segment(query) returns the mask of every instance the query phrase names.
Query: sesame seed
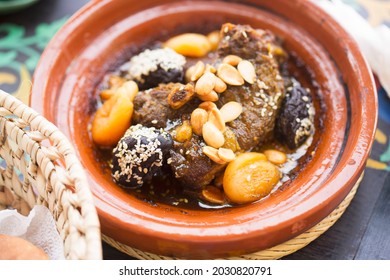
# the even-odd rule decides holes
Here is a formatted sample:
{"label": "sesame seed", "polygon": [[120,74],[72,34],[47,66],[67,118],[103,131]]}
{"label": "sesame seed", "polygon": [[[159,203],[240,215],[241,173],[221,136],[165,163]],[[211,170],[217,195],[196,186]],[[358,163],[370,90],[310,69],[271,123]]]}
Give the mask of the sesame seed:
{"label": "sesame seed", "polygon": [[173,50],[169,48],[165,48],[163,49],[158,49],[152,50],[148,49],[139,54],[135,56],[130,60],[129,67],[129,74],[132,79],[138,80],[144,82],[142,76],[147,76],[151,72],[156,71],[159,67],[168,72],[169,70],[173,69],[177,69],[182,70],[186,62],[185,57],[177,53]]}
{"label": "sesame seed", "polygon": [[[159,135],[154,127],[147,128],[140,125],[135,125],[128,129],[123,137],[113,151],[118,163],[118,170],[113,171],[112,177],[116,180],[123,180],[130,183],[135,181],[140,187],[143,183],[143,177],[141,177],[142,173],[147,174],[149,169],[145,167],[145,163],[152,157],[156,157],[155,161],[151,163],[150,168],[154,166],[161,166],[163,161],[162,152],[160,147],[161,143],[157,138]],[[136,140],[135,146],[134,144],[130,149],[125,141],[128,136]],[[146,138],[151,140],[146,144],[142,144],[141,140]]]}
{"label": "sesame seed", "polygon": [[159,122],[156,120],[152,120],[151,123],[153,124],[157,124]]}

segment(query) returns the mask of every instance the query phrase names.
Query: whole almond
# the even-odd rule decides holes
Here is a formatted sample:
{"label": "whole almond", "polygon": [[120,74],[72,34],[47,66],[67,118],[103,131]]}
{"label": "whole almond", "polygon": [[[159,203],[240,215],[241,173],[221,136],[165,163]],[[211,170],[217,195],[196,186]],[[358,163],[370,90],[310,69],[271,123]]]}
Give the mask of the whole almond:
{"label": "whole almond", "polygon": [[253,84],[255,82],[256,78],[256,74],[254,66],[250,61],[246,60],[242,60],[237,66],[237,68],[239,72],[245,81],[249,83],[249,84]]}
{"label": "whole almond", "polygon": [[190,80],[194,82],[200,78],[203,74],[205,70],[205,66],[203,62],[202,61],[198,61],[195,65]]}
{"label": "whole almond", "polygon": [[223,148],[219,148],[218,151],[218,155],[220,159],[226,162],[230,162],[234,160],[236,156],[235,155],[233,151],[229,149]]}
{"label": "whole almond", "polygon": [[219,148],[224,145],[225,140],[223,134],[215,125],[208,121],[204,124],[202,128],[202,132],[203,138],[207,145],[208,145],[215,148]]}
{"label": "whole almond", "polygon": [[224,164],[227,162],[225,162],[219,158],[218,153],[218,149],[214,148],[210,146],[206,146],[204,147],[203,148],[203,153],[213,161],[219,164]]}
{"label": "whole almond", "polygon": [[242,58],[238,56],[234,55],[229,55],[225,57],[222,62],[228,64],[232,65],[233,66],[237,66],[242,60]]}
{"label": "whole almond", "polygon": [[204,101],[206,102],[202,102],[201,105],[200,103],[198,107],[207,111],[209,111],[213,109],[213,108],[217,108],[216,104],[214,102],[208,101]]}
{"label": "whole almond", "polygon": [[225,104],[220,108],[220,112],[222,117],[225,122],[225,123],[230,122],[234,120],[239,117],[243,110],[242,106],[240,103],[233,101],[232,101]]}
{"label": "whole almond", "polygon": [[217,76],[222,79],[225,83],[230,85],[237,86],[243,85],[245,81],[244,80],[241,75],[236,68],[229,64],[223,63],[218,67],[217,74]]}
{"label": "whole almond", "polygon": [[226,128],[224,120],[221,113],[218,108],[214,108],[209,112],[208,117],[208,121],[215,125],[222,133],[225,129]]}
{"label": "whole almond", "polygon": [[227,86],[225,82],[223,81],[218,77],[216,77],[216,81],[215,85],[214,90],[215,91],[218,93],[220,93],[224,92],[227,88]]}
{"label": "whole almond", "polygon": [[203,125],[207,122],[208,118],[208,114],[205,109],[197,108],[192,112],[190,122],[194,133],[200,136],[202,135],[202,131]]}
{"label": "whole almond", "polygon": [[211,92],[205,95],[198,95],[198,98],[203,101],[208,101],[213,102],[218,101],[219,97],[217,93],[213,90]]}
{"label": "whole almond", "polygon": [[212,73],[210,72],[205,72],[198,80],[196,83],[195,88],[195,92],[199,95],[206,95],[212,91],[215,85],[216,80],[216,76]]}

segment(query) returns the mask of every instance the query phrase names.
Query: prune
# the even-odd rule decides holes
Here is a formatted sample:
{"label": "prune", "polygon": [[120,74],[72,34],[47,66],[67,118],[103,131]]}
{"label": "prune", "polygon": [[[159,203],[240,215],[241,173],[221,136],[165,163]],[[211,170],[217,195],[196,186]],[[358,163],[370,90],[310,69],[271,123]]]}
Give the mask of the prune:
{"label": "prune", "polygon": [[152,177],[159,173],[165,161],[165,159],[173,145],[173,141],[170,134],[161,129],[157,129],[153,127],[146,127],[139,124],[130,127],[122,137],[113,151],[112,166],[111,172],[113,180],[118,184],[125,188],[134,188],[141,187],[145,182],[150,181]]}
{"label": "prune", "polygon": [[138,85],[140,90],[144,90],[158,86],[160,83],[183,82],[184,78],[184,66],[186,62],[185,57],[168,48],[156,49],[152,50],[148,49],[139,54],[131,59],[129,65],[129,77],[135,81]]}
{"label": "prune", "polygon": [[276,123],[276,136],[283,142],[285,142],[290,149],[294,149],[302,145],[307,138],[311,135],[314,127],[313,121],[314,115],[314,110],[311,94],[296,81],[287,87],[287,93],[281,107],[281,112]]}

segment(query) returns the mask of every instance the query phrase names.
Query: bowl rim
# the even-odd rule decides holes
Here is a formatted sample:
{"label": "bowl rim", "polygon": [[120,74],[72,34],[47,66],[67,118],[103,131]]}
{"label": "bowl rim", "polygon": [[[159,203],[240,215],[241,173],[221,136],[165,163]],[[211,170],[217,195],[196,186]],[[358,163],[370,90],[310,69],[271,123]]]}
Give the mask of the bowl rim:
{"label": "bowl rim", "polygon": [[[322,197],[320,204],[315,203],[313,198],[312,200],[306,199],[302,201],[302,211],[296,211],[295,216],[306,220],[312,213],[325,209],[330,213],[333,209],[331,205],[340,203],[350,190],[364,169],[366,161],[372,146],[375,130],[377,123],[377,109],[374,113],[374,118],[370,120],[362,119],[360,125],[361,133],[351,154],[355,156],[349,160],[354,160],[354,164],[347,164],[345,157],[343,157],[343,167],[338,174],[330,176],[326,183],[340,186],[338,191],[330,192],[326,189],[321,189],[313,195],[317,197]],[[32,107],[45,115],[44,100],[46,100],[45,96],[49,91],[49,85],[46,79],[54,66],[53,59],[58,59],[58,55],[59,47],[80,23],[98,10],[100,4],[103,6],[110,1],[104,0],[89,3],[72,17],[61,29],[55,36],[45,50],[39,62],[34,75],[34,81],[30,98],[30,103]],[[362,116],[367,113],[368,108],[377,108],[377,98],[375,91],[373,77],[366,61],[358,49],[357,45],[340,25],[336,22],[316,5],[309,1],[299,0],[295,3],[313,13],[312,17],[319,16],[325,19],[328,23],[328,27],[338,32],[340,37],[347,38],[342,44],[347,47],[352,55],[348,57],[348,62],[357,64],[356,74],[360,77],[362,87],[361,90],[365,91],[374,98],[367,98],[361,102],[365,102],[370,106],[362,107]],[[120,222],[111,217],[109,227],[114,227]],[[257,5],[259,1],[253,0],[249,0],[242,4],[250,4]],[[153,236],[153,232],[146,228],[142,233]],[[99,215],[104,217],[106,209],[98,209]],[[218,243],[225,240],[218,240],[221,236],[216,236],[213,241]],[[281,220],[287,222],[291,219],[280,215]],[[168,239],[175,238],[165,233]],[[256,236],[256,232],[252,232],[252,239]],[[311,209],[310,214],[308,210],[303,211],[303,209]],[[302,232],[302,230],[297,230],[296,234]],[[37,93],[39,98],[33,98]]]}

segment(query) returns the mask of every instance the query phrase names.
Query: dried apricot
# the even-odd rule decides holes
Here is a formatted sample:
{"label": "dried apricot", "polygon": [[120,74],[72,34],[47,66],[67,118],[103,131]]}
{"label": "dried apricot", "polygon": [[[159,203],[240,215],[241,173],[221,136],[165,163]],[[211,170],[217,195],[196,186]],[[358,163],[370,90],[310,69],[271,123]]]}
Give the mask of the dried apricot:
{"label": "dried apricot", "polygon": [[260,153],[249,152],[238,155],[235,160],[229,163],[224,173],[223,184],[224,192],[231,202],[239,204],[252,202],[260,199],[268,195],[280,179],[280,173],[278,169],[275,165],[268,161],[264,154]]}
{"label": "dried apricot", "polygon": [[133,104],[128,93],[124,92],[123,93],[119,92],[106,101],[103,106],[98,109],[94,117],[92,124],[92,138],[95,143],[99,145],[106,146],[112,146],[117,144],[117,143],[124,134],[131,124],[131,120],[133,111]]}
{"label": "dried apricot", "polygon": [[172,49],[178,53],[185,56],[194,57],[203,57],[210,51],[212,47],[208,39],[205,35],[194,33],[185,33],[171,38],[165,42],[164,46]]}

